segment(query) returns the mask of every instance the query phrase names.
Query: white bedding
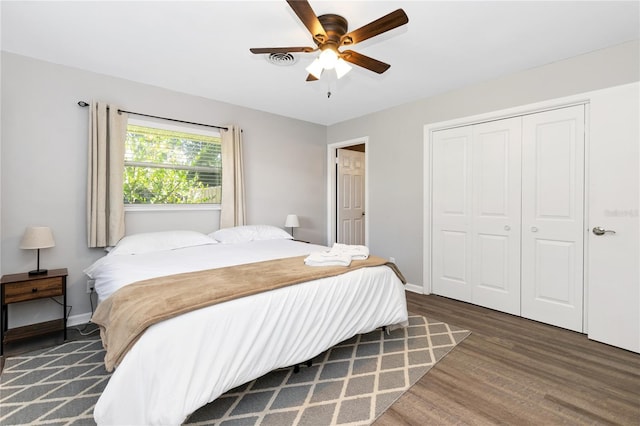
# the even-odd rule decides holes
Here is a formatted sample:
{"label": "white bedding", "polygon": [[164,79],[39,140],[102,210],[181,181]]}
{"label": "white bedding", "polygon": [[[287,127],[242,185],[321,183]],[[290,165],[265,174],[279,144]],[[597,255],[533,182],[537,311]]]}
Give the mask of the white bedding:
{"label": "white bedding", "polygon": [[[272,370],[304,362],[343,340],[385,325],[404,324],[408,320],[403,284],[389,267],[381,266],[356,270],[340,276],[313,281],[223,303],[188,313],[150,327],[124,358],[111,377],[94,410],[94,418],[98,424],[141,425],[170,425],[183,423],[189,414],[233,388],[263,375]],[[294,241],[281,239],[231,244],[215,244],[135,255],[106,256],[84,271],[96,280],[96,289],[102,301],[123,285],[158,276],[286,257],[299,256],[328,248]]]}

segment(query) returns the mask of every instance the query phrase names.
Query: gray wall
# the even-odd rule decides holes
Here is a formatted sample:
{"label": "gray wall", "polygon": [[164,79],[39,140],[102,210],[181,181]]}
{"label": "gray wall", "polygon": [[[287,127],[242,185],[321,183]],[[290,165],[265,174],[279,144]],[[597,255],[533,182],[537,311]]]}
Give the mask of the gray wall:
{"label": "gray wall", "polygon": [[[41,266],[49,269],[64,267],[69,268],[68,303],[73,306],[71,317],[90,312],[83,269],[105,253],[99,249],[88,249],[86,243],[85,206],[88,121],[89,110],[78,106],[77,101],[103,100],[116,104],[128,110],[197,122],[216,124],[238,123],[244,130],[244,152],[248,223],[267,224],[283,227],[286,214],[297,213],[302,227],[296,230],[296,237],[318,243],[325,243],[325,191],[326,127],[94,73],[84,71],[3,52],[1,83],[2,96],[1,163],[1,274],[9,274],[35,269],[36,252],[19,249],[20,238],[28,225],[43,225],[52,227],[56,243],[54,248],[41,250]],[[53,318],[61,310],[48,301],[11,306],[9,327]],[[127,213],[127,223],[142,231],[142,224],[163,224],[175,219],[175,214],[136,213]],[[185,222],[190,229],[213,230],[218,229],[218,212],[196,212]],[[193,223],[194,219],[205,220],[210,213],[210,222]]]}
{"label": "gray wall", "polygon": [[634,41],[486,82],[428,98],[334,125],[328,128],[328,143],[335,143],[360,137],[369,136],[369,209],[367,213],[370,229],[370,252],[385,257],[393,256],[409,282],[419,286],[423,285],[423,177],[428,171],[423,166],[424,125],[498,110],[624,84],[640,80],[639,41]]}

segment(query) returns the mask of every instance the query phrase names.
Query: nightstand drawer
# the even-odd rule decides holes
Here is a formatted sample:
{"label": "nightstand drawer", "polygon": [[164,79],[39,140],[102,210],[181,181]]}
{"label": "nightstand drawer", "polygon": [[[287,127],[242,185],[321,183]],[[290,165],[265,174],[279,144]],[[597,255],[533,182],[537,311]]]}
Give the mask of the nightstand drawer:
{"label": "nightstand drawer", "polygon": [[[10,342],[29,338],[40,335],[48,334],[55,331],[63,331],[63,341],[67,339],[66,323],[67,319],[67,299],[66,288],[68,272],[66,268],[48,270],[43,274],[34,275],[27,273],[22,273],[3,275],[0,280],[1,294],[0,313],[2,326],[0,328],[0,356],[4,354],[4,344]],[[62,306],[62,315],[60,319],[36,323],[8,329],[8,305],[13,303],[31,301],[60,296],[63,302],[53,299]]]}
{"label": "nightstand drawer", "polygon": [[59,296],[63,296],[63,277],[54,277],[22,282],[10,283],[3,285],[4,295],[4,303],[7,304],[30,300],[47,297]]}

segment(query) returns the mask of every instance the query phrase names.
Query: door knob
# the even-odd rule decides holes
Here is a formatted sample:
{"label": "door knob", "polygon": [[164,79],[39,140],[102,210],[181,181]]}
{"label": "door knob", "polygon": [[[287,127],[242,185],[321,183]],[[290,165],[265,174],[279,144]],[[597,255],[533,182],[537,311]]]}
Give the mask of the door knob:
{"label": "door knob", "polygon": [[615,234],[616,232],[613,230],[605,230],[604,228],[597,226],[592,229],[593,234],[594,234],[598,236],[604,235],[606,233],[611,233]]}

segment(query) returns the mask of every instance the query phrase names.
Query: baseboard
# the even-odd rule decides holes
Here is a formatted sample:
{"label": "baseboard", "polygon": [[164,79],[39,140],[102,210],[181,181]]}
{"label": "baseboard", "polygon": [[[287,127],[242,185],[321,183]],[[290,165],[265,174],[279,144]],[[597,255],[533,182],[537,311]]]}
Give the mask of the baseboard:
{"label": "baseboard", "polygon": [[67,320],[67,326],[74,326],[89,323],[92,315],[91,313],[83,313],[85,314],[80,314],[72,316],[69,316]]}
{"label": "baseboard", "polygon": [[405,289],[408,291],[409,291],[420,294],[424,294],[423,288],[424,287],[413,284],[408,283],[405,285]]}

